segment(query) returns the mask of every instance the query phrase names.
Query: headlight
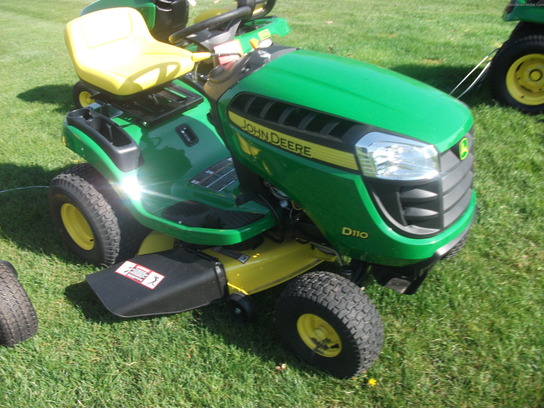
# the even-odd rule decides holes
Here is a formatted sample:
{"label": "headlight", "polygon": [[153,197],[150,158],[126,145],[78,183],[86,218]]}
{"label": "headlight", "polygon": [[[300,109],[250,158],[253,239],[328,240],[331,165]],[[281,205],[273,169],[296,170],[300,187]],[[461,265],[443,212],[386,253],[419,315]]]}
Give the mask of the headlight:
{"label": "headlight", "polygon": [[357,156],[362,169],[365,176],[393,180],[429,180],[440,174],[438,153],[434,146],[419,141],[379,132],[372,132],[361,138],[356,145]]}

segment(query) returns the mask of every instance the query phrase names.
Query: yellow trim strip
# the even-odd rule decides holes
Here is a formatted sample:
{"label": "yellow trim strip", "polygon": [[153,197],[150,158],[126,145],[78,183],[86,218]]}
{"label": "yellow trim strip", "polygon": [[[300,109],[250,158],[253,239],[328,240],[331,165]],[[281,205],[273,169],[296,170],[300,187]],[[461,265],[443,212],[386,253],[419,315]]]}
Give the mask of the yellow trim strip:
{"label": "yellow trim strip", "polygon": [[291,238],[286,238],[283,243],[279,244],[265,238],[264,242],[256,248],[240,251],[239,254],[247,256],[243,263],[239,260],[211,249],[205,249],[203,252],[219,260],[225,269],[229,293],[240,292],[251,295],[273,287],[307,271],[320,264],[324,260],[317,257],[314,249],[311,244],[302,244]]}
{"label": "yellow trim strip", "polygon": [[354,154],[303,140],[268,128],[251,121],[229,110],[229,118],[234,124],[246,133],[262,141],[286,151],[293,153],[306,158],[320,161],[351,170],[358,170],[357,163]]}

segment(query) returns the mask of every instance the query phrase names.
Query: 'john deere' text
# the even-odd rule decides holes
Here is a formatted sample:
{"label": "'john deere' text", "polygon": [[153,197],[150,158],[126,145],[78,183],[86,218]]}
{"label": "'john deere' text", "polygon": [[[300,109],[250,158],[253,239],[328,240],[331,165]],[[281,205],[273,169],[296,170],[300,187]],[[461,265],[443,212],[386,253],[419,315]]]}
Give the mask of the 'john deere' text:
{"label": "'john deere' text", "polygon": [[259,139],[270,144],[291,152],[308,158],[312,158],[311,147],[302,144],[292,140],[291,139],[266,128],[260,127],[251,122],[245,120],[241,128],[241,129]]}

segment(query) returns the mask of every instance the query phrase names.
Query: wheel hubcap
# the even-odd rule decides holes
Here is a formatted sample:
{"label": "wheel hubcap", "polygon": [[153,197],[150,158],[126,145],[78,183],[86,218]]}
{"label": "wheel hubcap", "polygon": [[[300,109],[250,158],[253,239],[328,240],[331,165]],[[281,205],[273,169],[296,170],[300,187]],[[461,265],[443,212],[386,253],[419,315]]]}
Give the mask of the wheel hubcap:
{"label": "wheel hubcap", "polygon": [[297,329],[300,336],[306,346],[313,350],[316,354],[330,358],[338,356],[342,350],[342,345],[340,337],[334,328],[322,318],[313,314],[305,314],[300,316],[297,322]]}
{"label": "wheel hubcap", "polygon": [[539,105],[544,104],[544,54],[528,54],[515,61],[508,70],[506,77],[506,83],[507,89],[510,94],[516,101],[526,105]]}
{"label": "wheel hubcap", "polygon": [[91,227],[79,209],[75,206],[66,202],[60,209],[60,213],[63,224],[68,234],[75,243],[84,250],[91,250],[94,248],[95,242]]}
{"label": "wheel hubcap", "polygon": [[81,106],[84,107],[88,106],[95,102],[95,101],[90,92],[88,91],[81,91],[79,94],[79,101]]}

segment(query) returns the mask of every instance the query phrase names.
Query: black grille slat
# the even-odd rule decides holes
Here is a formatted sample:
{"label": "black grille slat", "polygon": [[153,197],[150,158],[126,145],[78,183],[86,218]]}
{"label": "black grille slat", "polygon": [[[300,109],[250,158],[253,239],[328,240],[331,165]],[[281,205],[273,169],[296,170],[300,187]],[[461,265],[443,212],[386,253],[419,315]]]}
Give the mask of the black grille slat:
{"label": "black grille slat", "polygon": [[424,221],[432,219],[438,218],[440,214],[438,211],[434,211],[429,209],[413,207],[407,207],[404,211],[404,216],[407,221],[412,221],[416,222],[419,220],[424,220]]}
{"label": "black grille slat", "polygon": [[448,226],[454,223],[463,213],[470,203],[472,196],[472,189],[465,191],[465,193],[453,208],[449,211],[445,213],[443,217],[444,221],[444,224]]}
{"label": "black grille slat", "polygon": [[400,198],[402,202],[418,202],[432,200],[436,199],[439,196],[436,192],[420,188],[411,188],[413,189],[408,189],[400,192]]}
{"label": "black grille slat", "polygon": [[468,156],[464,161],[460,161],[454,169],[450,171],[442,177],[442,190],[446,193],[452,189],[460,183],[473,166],[473,156]]}
{"label": "black grille slat", "polygon": [[471,190],[473,176],[472,172],[468,172],[453,189],[449,192],[443,195],[443,204],[444,212],[448,212],[452,208],[458,204],[466,193],[467,191]]}
{"label": "black grille slat", "polygon": [[282,125],[285,125],[290,116],[296,109],[293,107],[289,107],[283,111],[278,120],[278,123]]}

